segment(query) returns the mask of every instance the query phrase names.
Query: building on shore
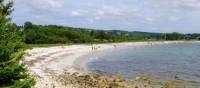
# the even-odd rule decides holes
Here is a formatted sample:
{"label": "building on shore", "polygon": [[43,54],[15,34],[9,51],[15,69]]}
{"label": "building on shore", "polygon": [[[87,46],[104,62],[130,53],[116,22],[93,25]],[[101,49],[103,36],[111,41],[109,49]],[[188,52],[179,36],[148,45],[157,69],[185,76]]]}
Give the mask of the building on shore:
{"label": "building on shore", "polygon": [[200,40],[200,36],[195,39]]}
{"label": "building on shore", "polygon": [[192,36],[188,35],[184,36],[184,39],[187,40],[191,40],[192,38]]}

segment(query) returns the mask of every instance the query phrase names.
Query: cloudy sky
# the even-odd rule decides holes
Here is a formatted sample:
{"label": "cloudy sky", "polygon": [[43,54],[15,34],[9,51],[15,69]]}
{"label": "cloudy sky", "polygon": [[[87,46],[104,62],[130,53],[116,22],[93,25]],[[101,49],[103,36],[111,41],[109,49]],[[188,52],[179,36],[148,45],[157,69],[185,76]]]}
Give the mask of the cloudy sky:
{"label": "cloudy sky", "polygon": [[26,21],[30,21],[36,24],[55,24],[76,27],[92,28],[101,29],[112,29],[123,30],[136,31],[159,32],[173,32],[192,33],[197,32],[195,33],[200,33],[200,0],[15,0],[14,13],[12,14],[13,22],[22,25]]}

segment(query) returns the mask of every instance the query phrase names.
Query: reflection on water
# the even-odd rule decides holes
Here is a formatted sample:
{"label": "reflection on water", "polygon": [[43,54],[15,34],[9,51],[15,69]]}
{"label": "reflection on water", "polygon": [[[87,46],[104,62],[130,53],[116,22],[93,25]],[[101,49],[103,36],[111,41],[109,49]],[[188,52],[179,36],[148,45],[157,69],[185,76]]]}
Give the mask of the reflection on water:
{"label": "reflection on water", "polygon": [[138,75],[153,76],[168,79],[175,78],[192,81],[200,82],[200,44],[162,44],[158,45],[152,45],[134,46],[130,46],[121,48],[117,48],[112,50],[103,51],[103,52],[94,53],[86,57],[95,58],[99,58],[93,60],[89,62],[88,67],[89,71],[94,72],[112,74],[120,74],[127,78],[131,78]]}

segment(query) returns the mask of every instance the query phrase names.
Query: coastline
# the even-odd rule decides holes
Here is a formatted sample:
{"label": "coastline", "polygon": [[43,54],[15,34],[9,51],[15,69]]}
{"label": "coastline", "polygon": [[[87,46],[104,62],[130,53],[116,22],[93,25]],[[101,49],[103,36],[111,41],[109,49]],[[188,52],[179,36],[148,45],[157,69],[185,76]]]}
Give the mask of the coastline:
{"label": "coastline", "polygon": [[[79,63],[85,60],[80,60],[81,57],[95,51],[96,52],[119,47],[128,46],[148,45],[155,44],[161,44],[180,43],[200,43],[200,41],[165,41],[161,42],[159,41],[157,42],[133,42],[117,43],[103,44],[83,45],[76,45],[60,46],[45,48],[36,48],[29,50],[25,51],[29,54],[24,58],[24,62],[30,74],[36,79],[36,83],[35,88],[74,88],[74,84],[69,85],[71,84],[64,85],[58,80],[60,79],[59,77],[64,73],[72,75],[76,74],[77,75],[87,75],[89,74],[85,71],[81,70],[79,66],[80,66]],[[79,60],[78,62],[77,64],[77,60]],[[79,88],[78,85],[76,86]]]}

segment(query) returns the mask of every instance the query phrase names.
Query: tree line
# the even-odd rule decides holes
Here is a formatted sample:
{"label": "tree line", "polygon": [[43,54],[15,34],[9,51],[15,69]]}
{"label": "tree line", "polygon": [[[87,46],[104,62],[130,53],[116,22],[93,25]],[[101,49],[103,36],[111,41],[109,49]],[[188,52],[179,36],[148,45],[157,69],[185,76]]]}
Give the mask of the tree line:
{"label": "tree line", "polygon": [[30,44],[45,44],[64,43],[100,43],[115,42],[134,41],[139,41],[158,40],[199,40],[200,38],[200,34],[183,34],[175,32],[171,33],[154,33],[144,32],[134,31],[134,32],[115,30],[96,30],[84,28],[77,28],[67,27],[55,25],[36,25],[30,22],[26,22],[25,21],[24,26],[19,26],[18,28],[22,31],[25,36],[25,43]]}

